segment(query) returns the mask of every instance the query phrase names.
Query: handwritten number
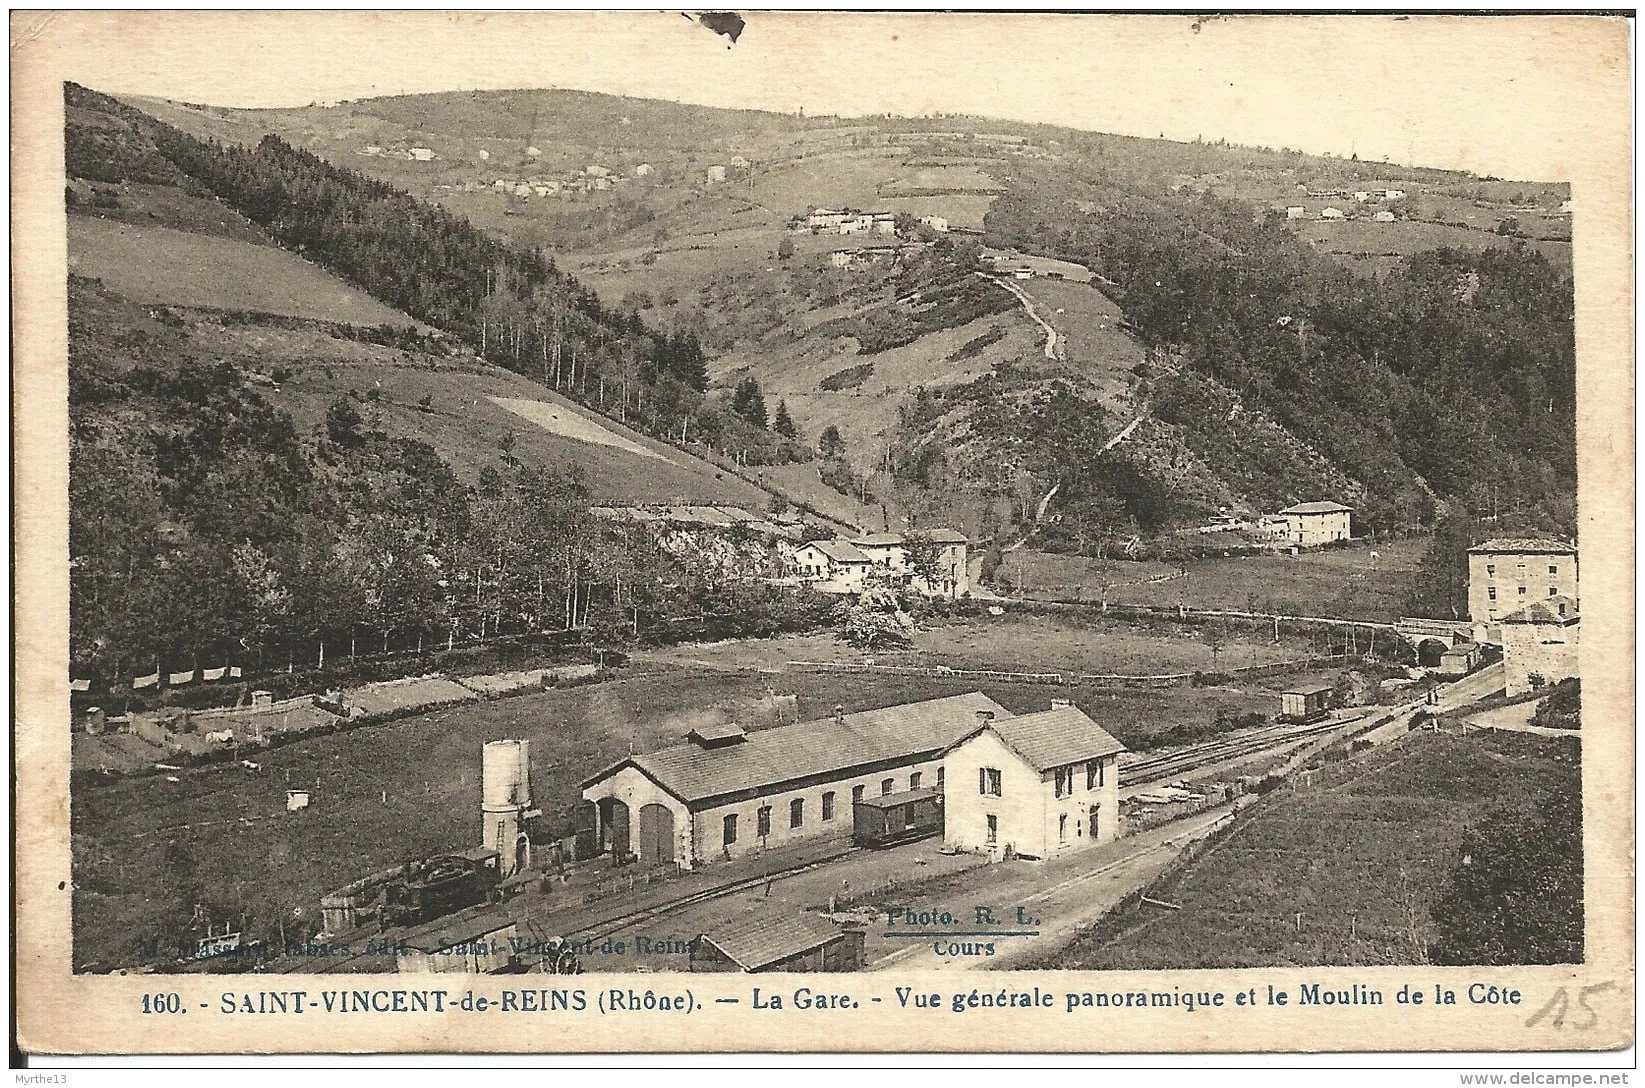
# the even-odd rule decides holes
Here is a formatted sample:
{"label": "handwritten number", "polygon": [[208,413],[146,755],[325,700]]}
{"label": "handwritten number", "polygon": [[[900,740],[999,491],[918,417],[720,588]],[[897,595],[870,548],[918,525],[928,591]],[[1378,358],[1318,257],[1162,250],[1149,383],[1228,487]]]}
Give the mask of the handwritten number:
{"label": "handwritten number", "polygon": [[[1526,1022],[1526,1027],[1533,1027],[1553,1013],[1551,1024],[1555,1029],[1564,1028],[1566,1021],[1566,1014],[1570,1006],[1570,1000],[1565,988],[1560,986],[1554,993],[1551,999]],[[1573,1022],[1571,1026],[1577,1031],[1588,1031],[1598,1024],[1599,1017],[1588,1001],[1589,996],[1613,989],[1615,985],[1614,980],[1584,986],[1579,992],[1576,1004],[1586,1016],[1585,1020]]]}

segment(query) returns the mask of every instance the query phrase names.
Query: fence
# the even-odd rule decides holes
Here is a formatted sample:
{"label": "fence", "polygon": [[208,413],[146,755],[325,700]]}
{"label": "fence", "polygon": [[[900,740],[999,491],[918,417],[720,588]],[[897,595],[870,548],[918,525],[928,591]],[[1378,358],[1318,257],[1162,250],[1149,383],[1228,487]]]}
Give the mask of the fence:
{"label": "fence", "polygon": [[[1162,688],[1183,685],[1207,674],[1192,672],[1161,674],[1096,674],[1055,672],[1043,673],[958,669],[940,665],[885,665],[851,662],[787,661],[785,667],[803,670],[853,672],[866,674],[899,675],[997,682],[1034,683],[1064,686],[1083,684],[1096,686]],[[1352,655],[1336,653],[1222,670],[1213,675],[1257,678],[1350,659]]]}
{"label": "fence", "polygon": [[623,877],[599,883],[582,894],[581,901],[585,905],[632,891],[636,887],[646,887],[663,881],[677,879],[684,871],[676,867],[659,866],[638,872],[630,871]]}

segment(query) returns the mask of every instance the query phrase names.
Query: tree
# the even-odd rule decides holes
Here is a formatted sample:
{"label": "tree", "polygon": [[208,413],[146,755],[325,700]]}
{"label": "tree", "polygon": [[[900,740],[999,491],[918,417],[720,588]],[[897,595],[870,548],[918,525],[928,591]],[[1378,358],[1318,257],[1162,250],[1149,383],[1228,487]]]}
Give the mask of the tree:
{"label": "tree", "polygon": [[768,421],[764,398],[757,380],[751,376],[746,376],[735,387],[731,400],[732,410],[747,421],[761,428],[766,428]]}
{"label": "tree", "polygon": [[911,531],[904,536],[904,549],[909,569],[915,578],[922,582],[929,592],[938,593],[953,585],[949,570],[943,562],[944,548],[926,531]]}
{"label": "tree", "polygon": [[364,438],[361,429],[364,423],[363,418],[347,395],[339,395],[327,409],[325,421],[327,435],[332,441],[340,446],[352,448],[363,444]]}
{"label": "tree", "polygon": [[780,400],[772,427],[776,434],[786,438],[793,439],[798,438],[798,430],[790,415],[785,400]]}
{"label": "tree", "polygon": [[795,251],[795,245],[791,238],[785,236],[779,243],[776,251],[778,259],[786,261],[794,255]]}
{"label": "tree", "polygon": [[831,423],[822,432],[819,439],[819,454],[826,459],[835,459],[843,456],[846,446],[838,427]]}
{"label": "tree", "polygon": [[1433,962],[1446,965],[1571,964],[1583,962],[1584,892],[1580,789],[1550,789],[1536,806],[1516,805],[1490,813],[1464,835],[1461,861],[1452,872],[1450,888],[1434,903],[1433,918],[1439,934],[1432,951]]}

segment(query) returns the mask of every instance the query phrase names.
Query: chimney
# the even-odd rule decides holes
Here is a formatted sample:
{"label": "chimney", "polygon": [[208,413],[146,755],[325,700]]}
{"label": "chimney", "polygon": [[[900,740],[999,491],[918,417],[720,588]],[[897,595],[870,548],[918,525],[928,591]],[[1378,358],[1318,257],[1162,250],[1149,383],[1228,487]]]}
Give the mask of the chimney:
{"label": "chimney", "polygon": [[978,726],[986,726],[994,720],[995,716],[994,712],[989,710],[979,710],[975,713]]}
{"label": "chimney", "polygon": [[843,706],[836,704],[833,711],[836,726],[843,726],[845,716]]}
{"label": "chimney", "polygon": [[1073,706],[1072,700],[1067,699],[1056,698],[1051,700],[1050,706],[1051,710],[1067,709]]}

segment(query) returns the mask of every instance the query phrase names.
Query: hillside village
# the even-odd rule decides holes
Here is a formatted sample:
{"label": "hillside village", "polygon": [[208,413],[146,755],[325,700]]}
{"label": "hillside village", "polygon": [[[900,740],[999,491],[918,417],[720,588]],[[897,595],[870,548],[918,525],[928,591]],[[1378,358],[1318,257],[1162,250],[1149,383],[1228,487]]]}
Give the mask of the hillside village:
{"label": "hillside village", "polygon": [[[79,970],[305,970],[430,972],[737,971],[1149,965],[1567,962],[1582,946],[1567,887],[1581,816],[1558,805],[1581,764],[1569,187],[1257,148],[1138,139],[975,117],[845,118],[734,111],[571,92],[452,92],[263,111],[108,96],[70,85],[68,121],[75,959]],[[1363,913],[1348,953],[1303,933],[1206,928],[1208,945],[1131,929],[1140,896],[1194,898],[1235,826],[1261,854],[1241,876],[1302,903],[1326,888]],[[871,920],[936,881],[969,896],[1046,900],[1046,940],[908,941]],[[1457,902],[1477,860],[1561,888],[1547,935],[1487,954],[1467,942],[1489,903]],[[644,925],[672,936],[655,958],[602,962],[590,938]],[[1331,802],[1360,780],[1386,821]],[[1340,856],[1307,849],[1296,825],[1342,835]],[[1454,775],[1488,784],[1453,797]]]}

